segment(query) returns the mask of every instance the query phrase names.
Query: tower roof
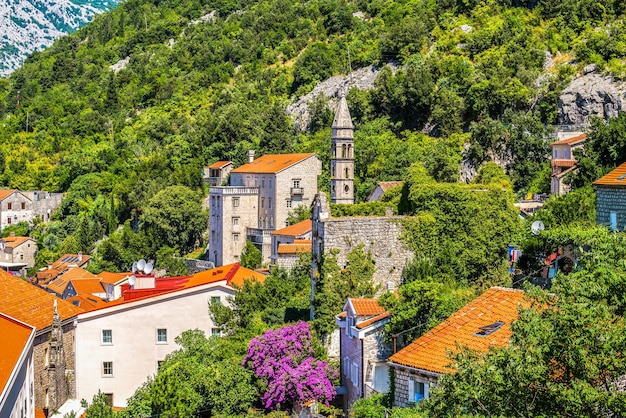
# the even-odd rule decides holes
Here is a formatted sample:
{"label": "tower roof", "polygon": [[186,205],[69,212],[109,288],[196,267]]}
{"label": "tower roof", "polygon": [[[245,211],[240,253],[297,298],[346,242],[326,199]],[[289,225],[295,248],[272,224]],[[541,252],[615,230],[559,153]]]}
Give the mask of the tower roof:
{"label": "tower roof", "polygon": [[342,95],[336,112],[332,126],[333,129],[354,129],[354,125],[352,123],[350,114],[345,95]]}

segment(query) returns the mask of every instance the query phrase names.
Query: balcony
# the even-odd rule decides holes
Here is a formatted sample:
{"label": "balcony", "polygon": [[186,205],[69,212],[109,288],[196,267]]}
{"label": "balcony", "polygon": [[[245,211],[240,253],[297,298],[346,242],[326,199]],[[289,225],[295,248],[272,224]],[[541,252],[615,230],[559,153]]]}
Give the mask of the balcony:
{"label": "balcony", "polygon": [[291,190],[291,195],[294,196],[302,196],[304,193],[304,188],[302,187],[292,187]]}
{"label": "balcony", "polygon": [[224,186],[220,187],[219,186],[215,187],[210,187],[210,195],[256,195],[259,191],[258,187],[234,186]]}
{"label": "balcony", "polygon": [[274,230],[268,229],[252,228],[248,227],[246,230],[246,234],[247,238],[255,244],[266,244],[271,243],[271,232]]}

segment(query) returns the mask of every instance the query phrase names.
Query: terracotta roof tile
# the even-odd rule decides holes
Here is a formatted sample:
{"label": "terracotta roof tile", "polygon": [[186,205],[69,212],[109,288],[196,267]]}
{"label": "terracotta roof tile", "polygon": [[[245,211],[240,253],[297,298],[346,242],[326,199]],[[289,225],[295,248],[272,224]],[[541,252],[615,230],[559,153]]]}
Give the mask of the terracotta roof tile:
{"label": "terracotta roof tile", "polygon": [[130,272],[125,272],[115,273],[103,271],[104,272],[99,273],[97,277],[100,277],[104,283],[107,283],[114,284],[128,277],[133,274]]}
{"label": "terracotta roof tile", "polygon": [[626,187],[626,163],[623,163],[615,169],[599,179],[592,183],[597,186],[620,187]]}
{"label": "terracotta roof tile", "polygon": [[229,164],[233,164],[232,163],[231,161],[219,161],[207,166],[207,168],[212,169],[220,169],[224,167]]}
{"label": "terracotta roof tile", "polygon": [[44,329],[52,324],[54,300],[56,300],[58,305],[58,310],[62,320],[66,320],[82,312],[83,310],[49,293],[26,281],[0,270],[0,311],[27,324],[35,326],[38,331]]}
{"label": "terracotta roof tile", "polygon": [[41,408],[35,408],[35,413],[34,417],[37,418],[46,418],[46,416],[44,410]]}
{"label": "terracotta roof tile", "polygon": [[78,306],[86,312],[100,308],[107,307],[110,303],[96,296],[87,294],[85,295],[77,295],[70,298],[66,299],[66,301],[71,303],[75,306]]}
{"label": "terracotta roof tile", "polygon": [[3,200],[19,190],[15,189],[1,189],[0,192],[0,201]]}
{"label": "terracotta roof tile", "polygon": [[76,291],[77,295],[87,295],[97,293],[104,293],[105,291],[102,285],[100,278],[96,278],[92,279],[75,279],[71,281],[73,286]]}
{"label": "terracotta roof tile", "polygon": [[349,298],[349,301],[354,309],[357,316],[364,316],[379,315],[385,312],[384,308],[378,304],[378,300],[374,298]]}
{"label": "terracotta roof tile", "polygon": [[47,289],[51,290],[57,294],[62,295],[71,281],[79,279],[93,279],[97,277],[94,274],[82,268],[78,267],[73,267],[68,270],[50,282],[46,285]]}
{"label": "terracotta roof tile", "polygon": [[36,241],[29,237],[13,236],[9,236],[1,239],[4,241],[6,249],[7,248],[14,248],[24,243],[29,240],[34,242]]}
{"label": "terracotta roof tile", "polygon": [[[390,362],[437,373],[454,370],[450,367],[451,361],[448,357],[448,353],[458,351],[458,347],[466,347],[479,352],[487,352],[490,347],[503,347],[507,345],[512,334],[510,327],[511,323],[518,318],[518,309],[520,305],[528,304],[525,293],[519,290],[493,287],[471,302],[453,314],[442,323],[426,333],[390,358]],[[482,328],[500,321],[505,323],[494,332],[485,336],[474,335]]]}
{"label": "terracotta roof tile", "polygon": [[37,279],[40,284],[46,284],[67,270],[71,266],[76,266],[80,267],[85,266],[89,263],[91,257],[86,255],[70,254],[64,254],[56,261],[51,266],[51,268],[37,272]]}
{"label": "terracotta roof tile", "polygon": [[257,173],[261,174],[266,173],[277,173],[291,166],[315,155],[312,153],[304,153],[302,154],[271,154],[262,156],[256,159],[251,163],[249,163],[232,170],[232,173]]}
{"label": "terracotta roof tile", "polygon": [[554,142],[550,144],[551,146],[560,145],[572,145],[580,142],[584,142],[587,138],[586,134],[582,134],[576,136],[559,141]]}
{"label": "terracotta roof tile", "polygon": [[297,240],[293,244],[289,244],[285,243],[278,246],[277,251],[278,254],[287,254],[310,253],[312,250],[312,245],[310,240]]}
{"label": "terracotta roof tile", "polygon": [[273,235],[279,235],[292,236],[296,237],[307,233],[312,230],[312,221],[313,220],[309,219],[272,232],[270,233]]}
{"label": "terracotta roof tile", "polygon": [[28,343],[35,331],[35,328],[4,314],[0,313],[0,335],[4,336],[0,340],[0,377],[0,394],[3,393],[10,378],[15,369],[20,358],[27,348]]}

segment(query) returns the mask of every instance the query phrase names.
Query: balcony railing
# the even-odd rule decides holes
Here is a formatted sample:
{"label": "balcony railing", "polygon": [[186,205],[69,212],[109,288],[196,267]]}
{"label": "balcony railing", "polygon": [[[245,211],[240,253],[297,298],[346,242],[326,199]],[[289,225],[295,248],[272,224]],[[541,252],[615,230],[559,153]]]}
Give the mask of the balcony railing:
{"label": "balcony railing", "polygon": [[300,196],[304,194],[304,188],[302,187],[292,187],[291,190],[291,194],[292,196],[296,195]]}
{"label": "balcony railing", "polygon": [[221,187],[210,187],[210,195],[251,195],[258,194],[259,188],[257,187],[235,186],[225,186]]}

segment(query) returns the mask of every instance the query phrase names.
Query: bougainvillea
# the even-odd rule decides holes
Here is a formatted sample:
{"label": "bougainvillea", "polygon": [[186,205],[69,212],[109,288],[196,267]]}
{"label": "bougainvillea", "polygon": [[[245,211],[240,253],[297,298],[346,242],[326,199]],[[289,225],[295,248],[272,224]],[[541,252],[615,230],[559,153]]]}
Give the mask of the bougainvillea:
{"label": "bougainvillea", "polygon": [[309,324],[304,322],[299,323],[274,330],[270,330],[261,335],[254,338],[250,343],[247,357],[243,360],[243,365],[251,369],[256,376],[266,384],[267,389],[263,397],[264,406],[268,409],[290,409],[305,402],[315,400],[328,405],[336,393],[330,379],[336,378],[336,372],[325,362],[314,358]]}

